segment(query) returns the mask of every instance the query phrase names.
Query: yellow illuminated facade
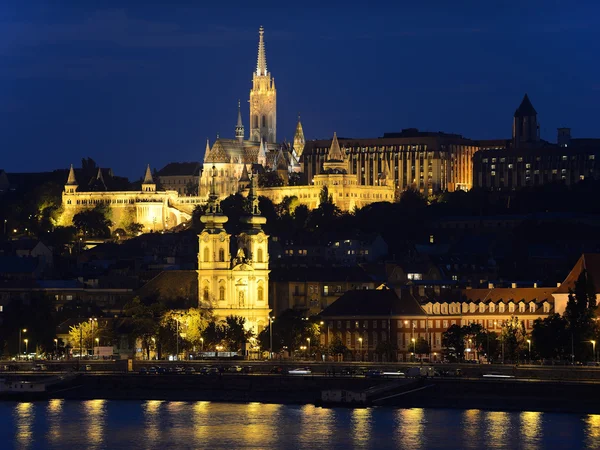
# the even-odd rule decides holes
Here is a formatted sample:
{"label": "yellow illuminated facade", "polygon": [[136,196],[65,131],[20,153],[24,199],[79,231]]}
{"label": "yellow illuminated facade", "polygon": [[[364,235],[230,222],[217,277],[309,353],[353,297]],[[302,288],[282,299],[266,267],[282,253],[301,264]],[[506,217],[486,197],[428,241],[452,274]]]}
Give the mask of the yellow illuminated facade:
{"label": "yellow illuminated facade", "polygon": [[214,184],[209,199],[206,213],[200,219],[206,226],[199,236],[198,272],[199,304],[200,308],[210,308],[218,321],[232,315],[244,318],[247,329],[257,333],[267,326],[270,312],[268,297],[269,262],[268,237],[261,228],[267,220],[259,214],[258,199],[254,194],[256,178],[254,176],[249,194],[252,206],[252,214],[242,219],[250,228],[237,236],[237,252],[233,259],[230,253],[230,243],[231,237],[222,226],[229,220],[220,210]]}

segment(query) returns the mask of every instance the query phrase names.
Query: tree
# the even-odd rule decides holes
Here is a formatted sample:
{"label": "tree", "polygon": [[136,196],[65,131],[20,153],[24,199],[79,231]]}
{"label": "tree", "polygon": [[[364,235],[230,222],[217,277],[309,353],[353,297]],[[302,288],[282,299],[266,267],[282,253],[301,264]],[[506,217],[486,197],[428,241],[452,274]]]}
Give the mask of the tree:
{"label": "tree", "polygon": [[202,334],[202,338],[204,339],[204,349],[215,349],[217,345],[221,345],[225,338],[225,329],[221,323],[214,321],[209,322],[207,326],[204,330]]}
{"label": "tree", "polygon": [[376,353],[382,357],[386,357],[388,361],[392,361],[397,352],[397,347],[396,343],[388,340],[379,341],[375,349],[375,353]]}
{"label": "tree", "polygon": [[463,359],[465,346],[464,335],[464,330],[459,325],[453,324],[442,335],[442,345],[447,359],[453,362],[459,361]]}
{"label": "tree", "polygon": [[543,319],[535,319],[531,335],[534,349],[541,358],[548,359],[564,359],[570,352],[570,336],[568,329],[568,323],[566,319],[558,314],[553,314]]}
{"label": "tree", "polygon": [[127,225],[126,228],[127,233],[132,236],[136,236],[141,233],[143,232],[144,225],[137,223],[134,222]]}
{"label": "tree", "polygon": [[574,289],[570,291],[564,315],[570,334],[572,348],[574,357],[579,361],[583,361],[590,358],[592,351],[589,341],[593,339],[597,333],[595,320],[596,296],[595,294],[596,290],[590,274],[585,270],[583,270],[575,283]]}
{"label": "tree", "polygon": [[331,343],[329,347],[329,353],[333,355],[345,354],[348,350],[346,346],[342,341],[341,337],[337,335],[335,336],[334,336]]}
{"label": "tree", "polygon": [[73,224],[79,232],[91,237],[106,237],[110,236],[110,228],[112,225],[112,221],[107,216],[107,207],[101,203],[92,209],[79,212],[73,218]]}
{"label": "tree", "polygon": [[260,173],[258,177],[258,183],[259,187],[279,187],[284,185],[284,181],[282,177],[275,171],[265,171],[267,172]]}
{"label": "tree", "polygon": [[225,340],[230,350],[239,352],[242,348],[242,344],[248,341],[253,335],[252,331],[245,329],[245,323],[246,321],[244,317],[230,315],[226,317],[224,326],[225,334]]}
{"label": "tree", "polygon": [[[306,339],[310,337],[311,347],[311,351],[318,351],[318,344],[320,341],[320,327],[313,318],[306,320],[305,313],[291,309],[287,309],[274,320],[272,328],[273,334],[273,352],[278,353],[285,347],[292,353],[301,346],[307,343]],[[269,349],[271,344],[270,331],[269,327],[267,327],[259,333],[258,339],[262,349]]]}
{"label": "tree", "polygon": [[141,340],[142,348],[146,353],[146,358],[150,359],[150,350],[153,345],[159,333],[160,319],[164,311],[164,305],[158,302],[153,302],[149,304],[145,303],[138,297],[134,297],[132,301],[125,305],[124,309],[125,315],[130,316],[133,329],[130,337]]}
{"label": "tree", "polygon": [[519,361],[528,345],[526,341],[527,337],[524,322],[519,320],[515,315],[509,319],[505,321],[502,327],[502,340],[504,348],[505,359],[512,361]]}
{"label": "tree", "polygon": [[[86,320],[76,325],[70,326],[67,342],[72,348],[76,348],[86,352],[96,346],[95,339],[106,341],[109,336],[105,327],[98,321],[94,321],[94,322]],[[82,347],[79,346],[81,342]]]}
{"label": "tree", "polygon": [[427,340],[422,337],[420,337],[416,340],[415,345],[415,353],[420,356],[430,354],[431,350],[430,346]]}
{"label": "tree", "polygon": [[[207,311],[196,308],[190,308],[186,310],[168,310],[163,313],[160,322],[161,326],[165,331],[164,335],[168,336],[170,330],[170,335],[175,337],[175,350],[183,351],[192,349],[201,344],[204,331],[210,323],[210,315]],[[172,346],[171,339],[167,339],[168,345]]]}

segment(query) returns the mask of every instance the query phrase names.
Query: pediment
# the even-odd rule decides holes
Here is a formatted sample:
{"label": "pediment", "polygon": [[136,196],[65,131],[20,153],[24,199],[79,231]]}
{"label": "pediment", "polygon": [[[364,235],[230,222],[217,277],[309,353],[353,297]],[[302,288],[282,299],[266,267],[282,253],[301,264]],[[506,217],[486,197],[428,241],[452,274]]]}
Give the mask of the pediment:
{"label": "pediment", "polygon": [[252,266],[245,263],[240,264],[236,265],[231,269],[234,271],[253,271],[254,269]]}

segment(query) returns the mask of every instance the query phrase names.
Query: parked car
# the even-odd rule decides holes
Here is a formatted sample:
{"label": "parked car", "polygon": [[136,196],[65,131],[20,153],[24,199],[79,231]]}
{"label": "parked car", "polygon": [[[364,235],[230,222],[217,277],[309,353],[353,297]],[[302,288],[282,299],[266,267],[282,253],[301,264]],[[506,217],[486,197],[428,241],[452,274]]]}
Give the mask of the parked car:
{"label": "parked car", "polygon": [[139,373],[140,375],[144,375],[148,374],[148,369],[144,367],[142,367],[141,369],[140,367]]}
{"label": "parked car", "polygon": [[151,375],[155,375],[159,372],[158,371],[157,367],[153,366],[151,366],[148,370],[148,374]]}
{"label": "parked car", "polygon": [[48,369],[46,365],[42,364],[37,364],[31,369],[34,371],[47,371]]}
{"label": "parked car", "polygon": [[160,366],[158,367],[157,368],[157,374],[167,374],[168,372],[167,368]]}
{"label": "parked car", "polygon": [[311,369],[306,367],[307,368],[298,368],[289,370],[288,373],[290,375],[309,375],[312,373]]}
{"label": "parked car", "polygon": [[228,369],[229,372],[235,373],[242,372],[242,367],[240,366],[234,365],[236,366],[230,366]]}
{"label": "parked car", "polygon": [[287,368],[281,366],[278,366],[271,368],[269,373],[274,374],[287,374],[288,372]]}
{"label": "parked car", "polygon": [[195,368],[192,366],[187,366],[185,369],[185,373],[188,374],[196,373],[195,372]]}

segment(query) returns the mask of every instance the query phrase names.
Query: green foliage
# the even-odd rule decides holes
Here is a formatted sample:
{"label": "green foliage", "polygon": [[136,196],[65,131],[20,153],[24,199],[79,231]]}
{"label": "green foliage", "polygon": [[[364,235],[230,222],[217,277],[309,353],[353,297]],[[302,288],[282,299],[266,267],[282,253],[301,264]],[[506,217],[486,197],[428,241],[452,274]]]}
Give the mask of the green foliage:
{"label": "green foliage", "polygon": [[225,342],[230,351],[240,351],[243,343],[247,342],[254,334],[250,331],[245,329],[245,318],[238,316],[231,316],[226,317],[224,325],[225,335]]}
{"label": "green foliage", "polygon": [[573,349],[575,357],[578,361],[584,361],[591,358],[592,351],[589,342],[597,336],[598,330],[596,323],[596,290],[590,274],[584,269],[578,278],[572,291],[570,291],[564,315],[573,344]]}
{"label": "green foliage", "polygon": [[[307,338],[311,339],[311,351],[317,350],[320,339],[320,327],[312,318],[307,320],[304,313],[290,309],[289,308],[273,321],[272,327],[273,333],[273,352],[278,353],[285,347],[291,352],[298,350],[300,346],[307,344]],[[269,327],[267,327],[259,333],[258,338],[260,345],[263,350],[269,349],[270,345],[270,332]]]}
{"label": "green foliage", "polygon": [[99,344],[103,343],[112,342],[113,338],[112,330],[103,325],[101,320],[92,321],[88,320],[70,327],[67,342],[70,347],[79,349],[81,342],[84,354],[87,350],[91,351],[97,344],[94,342],[97,338]]}
{"label": "green foliage", "polygon": [[510,361],[519,361],[524,355],[524,350],[528,349],[527,338],[524,322],[519,320],[517,316],[514,316],[504,322],[502,327],[501,338],[504,348],[504,359]]}
{"label": "green foliage", "polygon": [[73,224],[78,231],[83,234],[90,237],[110,237],[110,227],[112,226],[112,222],[108,217],[108,207],[103,204],[98,204],[95,208],[77,213],[73,218]]}
{"label": "green foliage", "polygon": [[282,177],[275,171],[265,171],[267,172],[260,173],[258,177],[258,187],[279,187],[284,185],[284,181]]}
{"label": "green foliage", "polygon": [[141,233],[143,232],[144,225],[143,225],[139,223],[132,222],[126,226],[126,231],[128,235],[132,236],[136,236]]}
{"label": "green foliage", "polygon": [[199,187],[197,183],[194,183],[190,181],[186,184],[185,189],[185,194],[189,196],[197,196],[198,194],[198,189]]}
{"label": "green foliage", "polygon": [[348,351],[348,349],[344,343],[342,341],[340,336],[336,335],[337,336],[334,336],[328,350],[331,355],[335,355],[344,354]]}
{"label": "green foliage", "polygon": [[430,353],[431,349],[429,344],[427,340],[422,337],[420,337],[416,340],[415,345],[415,353],[418,355],[426,355]]}
{"label": "green foliage", "polygon": [[567,359],[570,352],[570,334],[567,329],[569,324],[566,319],[558,314],[553,314],[543,319],[535,319],[531,335],[532,337],[533,348],[540,357],[546,359]]}
{"label": "green foliage", "polygon": [[203,346],[205,351],[212,351],[216,350],[216,346],[223,344],[226,336],[226,332],[223,324],[215,321],[211,321],[203,331],[202,336],[204,340],[204,344]]}

